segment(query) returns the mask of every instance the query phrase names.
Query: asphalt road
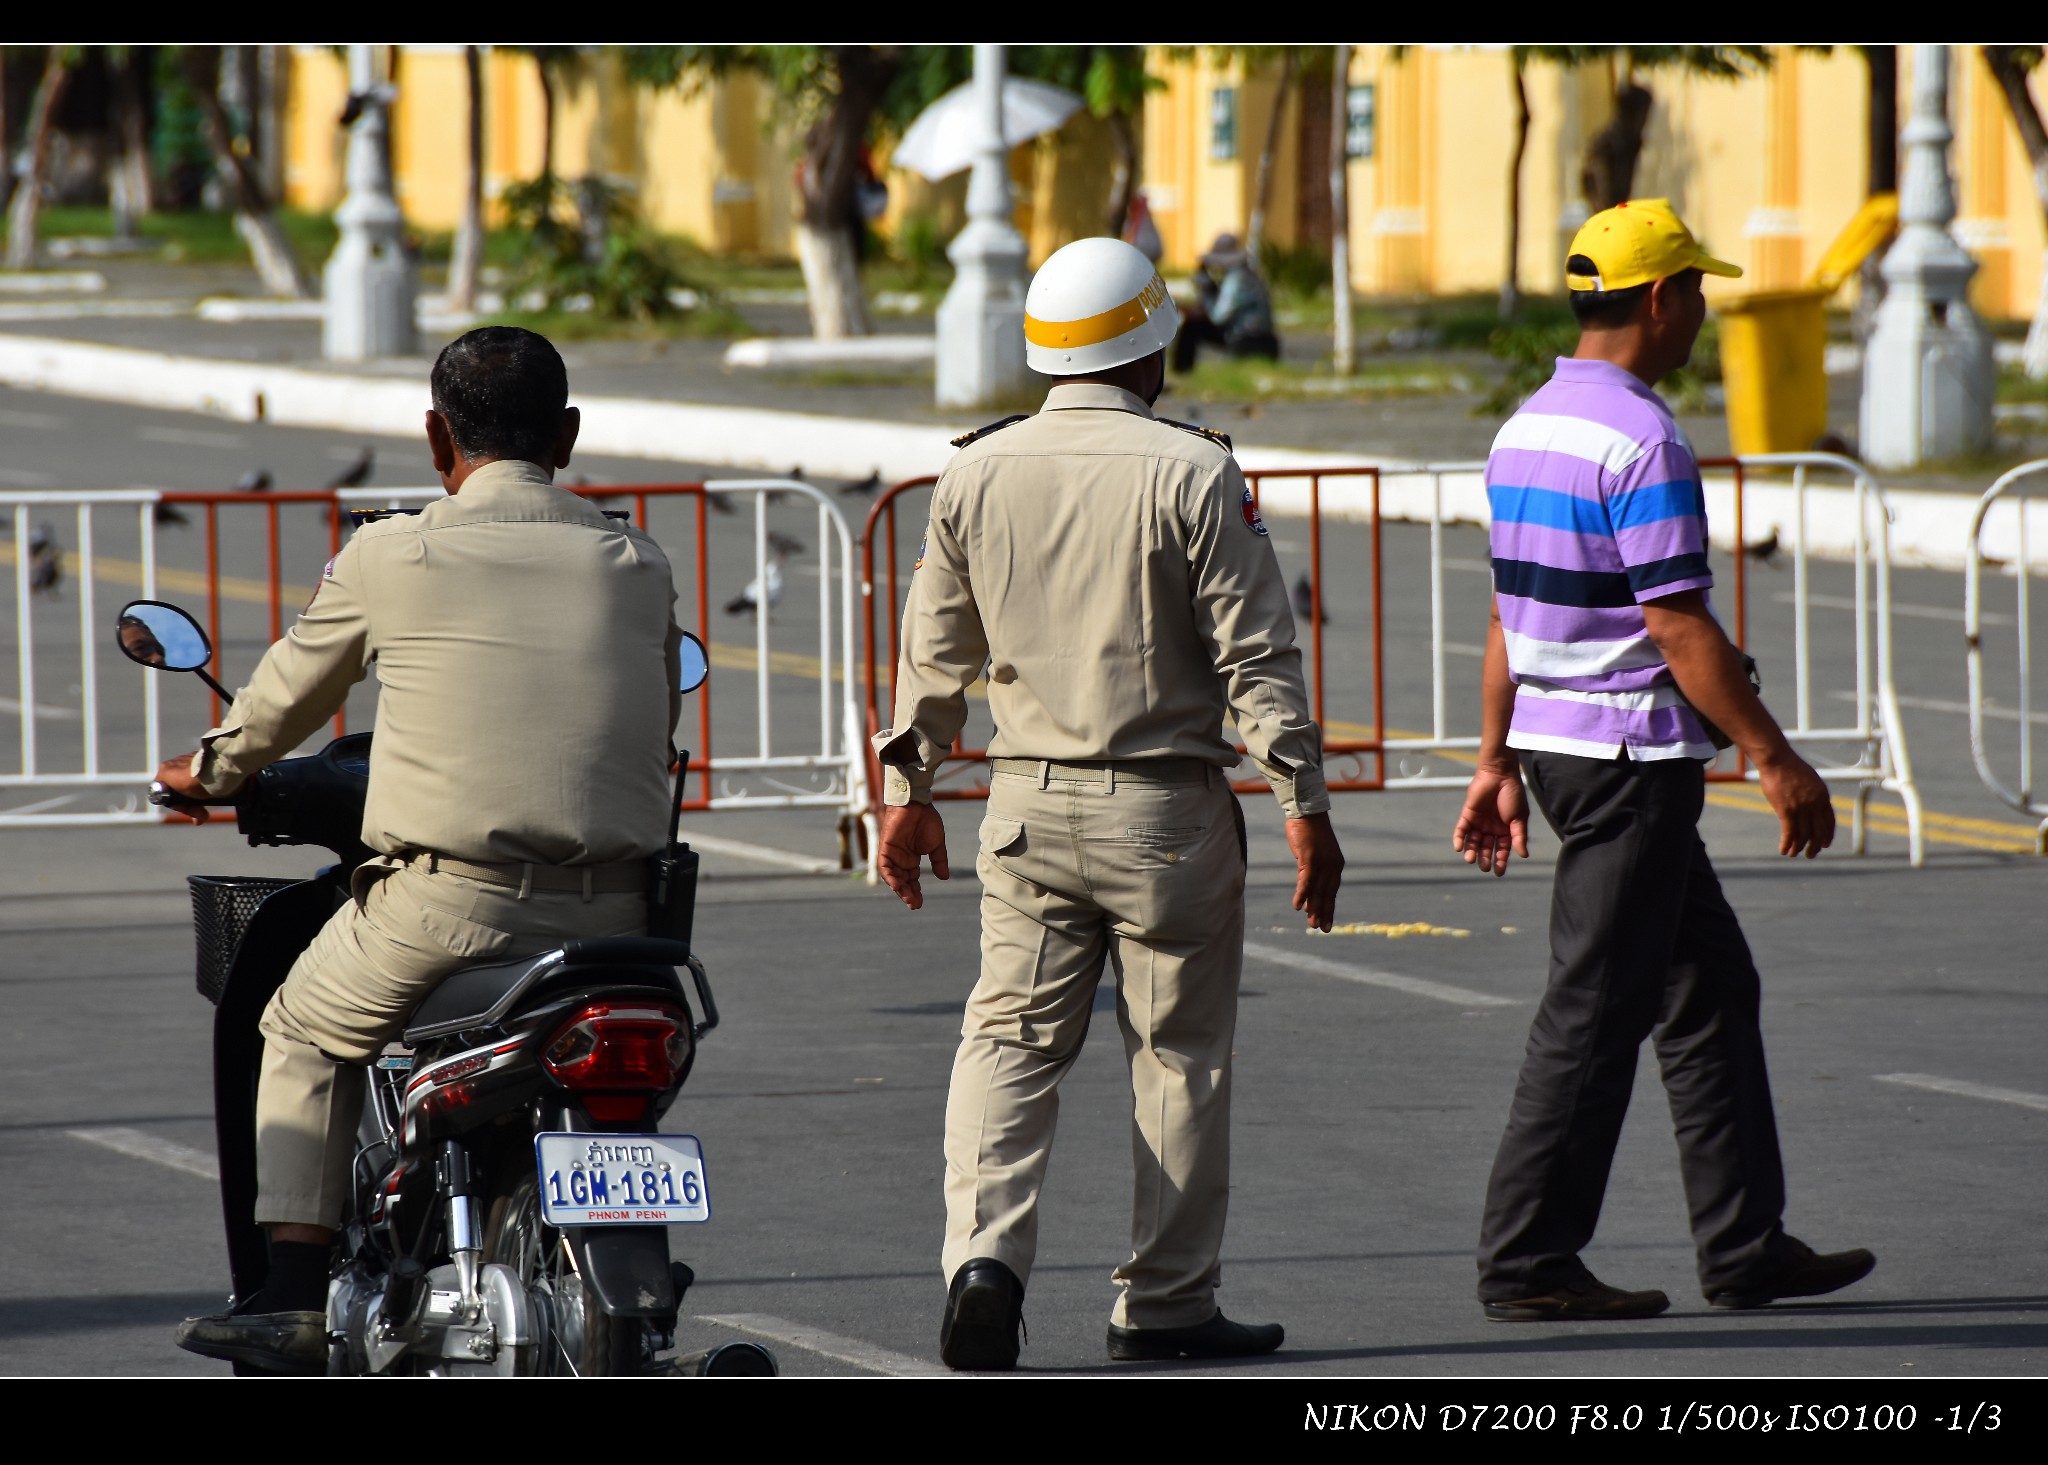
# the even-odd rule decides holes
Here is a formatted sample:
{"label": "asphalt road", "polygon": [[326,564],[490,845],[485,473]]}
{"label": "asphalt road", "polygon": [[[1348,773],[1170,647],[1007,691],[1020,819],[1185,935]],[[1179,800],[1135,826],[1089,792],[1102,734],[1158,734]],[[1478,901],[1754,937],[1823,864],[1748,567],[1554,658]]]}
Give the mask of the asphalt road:
{"label": "asphalt road", "polygon": [[[1739,1315],[1710,1314],[1697,1296],[1665,1111],[1646,1063],[1590,1264],[1608,1281],[1670,1290],[1674,1312],[1646,1324],[1520,1328],[1485,1324],[1471,1295],[1477,1208],[1545,962],[1548,835],[1506,882],[1476,878],[1447,854],[1455,792],[1404,793],[1341,799],[1337,819],[1351,862],[1340,920],[1439,927],[1442,935],[1306,937],[1286,907],[1290,876],[1275,810],[1252,799],[1252,890],[1238,1056],[1234,1193],[1222,1304],[1232,1315],[1287,1324],[1288,1350],[1244,1372],[1559,1376],[2032,1374],[2048,1369],[2048,1269],[2037,1244],[2048,1179],[2039,1159],[2048,1095],[2042,1064],[2042,866],[1971,773],[1961,720],[1960,580],[1916,571],[1899,576],[1898,669],[1914,763],[1937,820],[1927,869],[1907,869],[1896,819],[1875,819],[1871,854],[1790,866],[1771,857],[1772,822],[1738,791],[1715,795],[1705,829],[1766,976],[1766,1024],[1791,1189],[1790,1228],[1819,1247],[1872,1246],[1881,1268],[1839,1301]],[[858,882],[712,853],[697,931],[726,1015],[667,1125],[703,1139],[716,1219],[675,1235],[700,1280],[686,1302],[685,1345],[741,1336],[732,1319],[773,1340],[790,1373],[904,1371],[933,1365],[939,1307],[939,1122],[960,1004],[976,972],[975,884],[964,871],[915,916]],[[169,1325],[225,1294],[214,1189],[200,1173],[212,1149],[206,1050],[212,1012],[192,990],[186,872],[302,873],[316,862],[303,852],[247,850],[225,829],[13,830],[0,835],[0,971],[17,1037],[0,1105],[0,1373],[215,1372],[169,1346]],[[1128,1219],[1128,1101],[1113,1020],[1103,1022],[1071,1076],[1029,1301],[1028,1368],[1109,1372],[1100,1341]],[[215,423],[0,392],[9,468],[72,484],[85,461],[104,485],[220,486],[261,462],[285,482],[312,480],[361,446],[334,435],[221,425],[235,445],[150,437],[142,429],[214,431]],[[1384,551],[1388,727],[1429,726],[1420,531],[1389,527]],[[1363,532],[1334,525],[1325,545],[1332,722],[1371,720]],[[836,846],[828,812],[722,812],[690,821],[699,834],[829,860]],[[713,709],[719,747],[750,746],[757,727],[743,652],[752,623],[714,613]],[[1790,699],[1788,570],[1754,567],[1750,620],[1773,700]],[[1480,537],[1453,530],[1446,640],[1473,644],[1484,613]],[[786,659],[771,681],[779,751],[815,737],[817,684]],[[39,704],[77,711],[57,674],[76,601],[38,602]],[[1845,611],[1815,611],[1817,706],[1852,686]],[[775,648],[816,656],[815,582],[795,577]],[[225,653],[244,671],[265,638],[266,607],[231,599]],[[134,672],[104,667],[109,739],[136,734]],[[1469,726],[1476,661],[1454,650],[1446,705],[1454,728]],[[167,690],[166,735],[203,726],[204,697]],[[417,481],[400,444],[380,445],[377,483]],[[1274,536],[1293,574],[1307,551],[1302,525],[1280,519]],[[714,594],[745,581],[745,554],[709,558]],[[37,721],[54,759],[79,729],[54,715]],[[976,822],[972,805],[948,811],[961,866]],[[816,538],[809,506],[784,501],[774,522]],[[1821,565],[1815,588],[1841,598],[1848,572]],[[224,555],[247,557],[261,548],[224,527]],[[192,540],[167,527],[166,544],[194,564]]]}

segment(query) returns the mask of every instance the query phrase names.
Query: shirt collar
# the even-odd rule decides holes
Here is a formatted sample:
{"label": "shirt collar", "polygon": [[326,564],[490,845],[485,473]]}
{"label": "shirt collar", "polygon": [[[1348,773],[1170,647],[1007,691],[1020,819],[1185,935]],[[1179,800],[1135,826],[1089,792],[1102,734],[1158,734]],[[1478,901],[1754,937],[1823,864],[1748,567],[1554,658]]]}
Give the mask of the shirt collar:
{"label": "shirt collar", "polygon": [[1655,392],[1632,373],[1612,362],[1594,359],[1582,359],[1560,356],[1556,362],[1554,381],[1621,387],[1638,395],[1655,398]]}
{"label": "shirt collar", "polygon": [[554,488],[551,476],[537,464],[521,460],[501,459],[474,469],[460,486],[459,495],[466,495],[479,488],[488,491],[499,487],[519,486]]}
{"label": "shirt collar", "polygon": [[1085,409],[1125,411],[1149,420],[1154,416],[1152,408],[1139,397],[1124,389],[1096,382],[1065,382],[1054,385],[1047,394],[1042,411]]}

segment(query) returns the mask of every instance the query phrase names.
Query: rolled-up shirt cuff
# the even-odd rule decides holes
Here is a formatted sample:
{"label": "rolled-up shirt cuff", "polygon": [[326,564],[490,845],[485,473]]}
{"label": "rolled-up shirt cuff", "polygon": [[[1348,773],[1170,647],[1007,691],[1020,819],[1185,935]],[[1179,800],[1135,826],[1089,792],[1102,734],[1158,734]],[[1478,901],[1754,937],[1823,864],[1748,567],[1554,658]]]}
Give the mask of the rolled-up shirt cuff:
{"label": "rolled-up shirt cuff", "polygon": [[884,806],[899,807],[916,803],[929,804],[933,802],[930,781],[926,778],[919,782],[907,776],[904,769],[892,765],[884,768]]}
{"label": "rolled-up shirt cuff", "polygon": [[1267,776],[1285,817],[1291,819],[1327,812],[1331,805],[1322,769],[1301,767],[1294,770],[1290,776],[1276,776],[1269,772]]}
{"label": "rolled-up shirt cuff", "polygon": [[234,738],[234,731],[217,729],[203,735],[199,752],[193,757],[192,774],[210,796],[220,797],[232,792],[245,781],[252,771],[237,762],[231,750],[222,748],[219,743]]}

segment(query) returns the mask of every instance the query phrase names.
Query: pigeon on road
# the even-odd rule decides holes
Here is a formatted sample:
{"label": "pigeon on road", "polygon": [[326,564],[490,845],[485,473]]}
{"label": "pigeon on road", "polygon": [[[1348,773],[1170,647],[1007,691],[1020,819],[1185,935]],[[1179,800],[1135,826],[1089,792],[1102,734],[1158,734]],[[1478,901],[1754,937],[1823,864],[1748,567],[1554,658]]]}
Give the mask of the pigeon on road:
{"label": "pigeon on road", "polygon": [[28,543],[29,583],[32,592],[41,592],[56,597],[62,576],[62,547],[50,525],[44,522],[31,531]]}
{"label": "pigeon on road", "polygon": [[769,556],[763,575],[749,582],[743,590],[724,606],[726,614],[758,613],[763,606],[772,609],[780,600],[784,587],[784,565],[791,554],[801,551],[801,542],[779,531],[770,531],[767,538]]}
{"label": "pigeon on road", "polygon": [[[353,463],[324,487],[329,491],[361,487],[368,481],[374,471],[375,457],[373,447],[365,446]],[[262,486],[268,487],[267,474],[264,474],[266,481]]]}
{"label": "pigeon on road", "polygon": [[882,480],[879,469],[875,469],[864,479],[857,481],[850,481],[840,487],[839,491],[844,494],[860,494],[873,493],[881,486]]}
{"label": "pigeon on road", "polygon": [[[1290,589],[1290,600],[1295,616],[1304,619],[1314,618],[1316,609],[1314,589],[1310,576],[1304,571]],[[1322,615],[1319,621],[1324,624],[1328,623],[1328,615]]]}

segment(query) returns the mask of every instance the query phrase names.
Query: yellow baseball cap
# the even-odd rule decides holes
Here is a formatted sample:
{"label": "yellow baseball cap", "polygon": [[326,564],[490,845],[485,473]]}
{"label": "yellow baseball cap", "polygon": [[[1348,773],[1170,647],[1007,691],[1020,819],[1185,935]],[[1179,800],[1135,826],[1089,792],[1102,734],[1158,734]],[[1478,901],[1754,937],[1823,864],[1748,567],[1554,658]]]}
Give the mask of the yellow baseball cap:
{"label": "yellow baseball cap", "polygon": [[1675,212],[1667,198],[1633,199],[1592,215],[1578,230],[1571,244],[1566,276],[1569,290],[1613,292],[1647,284],[1694,268],[1721,277],[1738,278],[1744,273],[1740,267],[1707,254]]}

